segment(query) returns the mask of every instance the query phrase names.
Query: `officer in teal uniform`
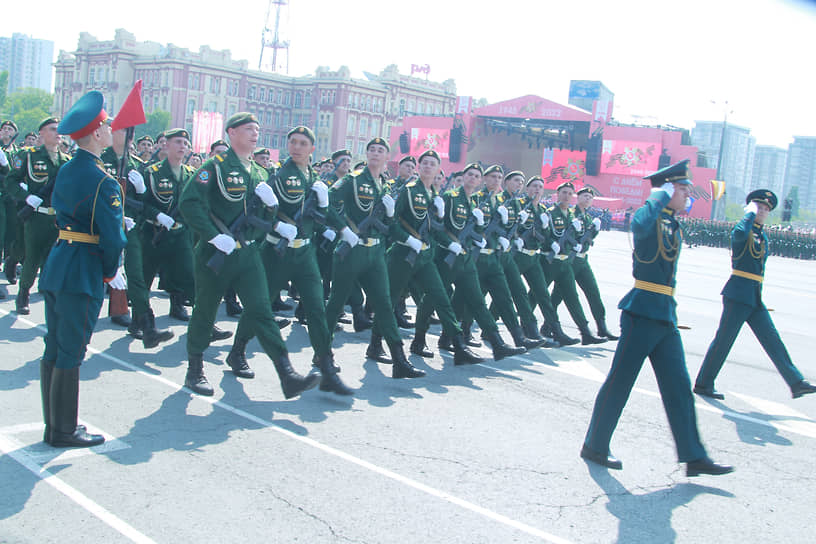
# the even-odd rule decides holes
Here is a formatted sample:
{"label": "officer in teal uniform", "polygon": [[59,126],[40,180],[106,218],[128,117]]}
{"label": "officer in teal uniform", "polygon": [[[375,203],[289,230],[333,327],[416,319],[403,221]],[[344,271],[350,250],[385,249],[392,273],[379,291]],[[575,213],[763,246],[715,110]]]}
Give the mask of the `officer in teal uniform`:
{"label": "officer in teal uniform", "polygon": [[777,196],[767,189],[758,189],[746,196],[745,216],[734,228],[731,233],[732,273],[721,293],[723,297],[723,311],[715,338],[709,347],[695,382],[694,393],[716,399],[724,399],[724,395],[714,389],[714,382],[743,324],[748,323],[756,337],[791,390],[793,398],[816,392],[816,387],[804,379],[801,373],[794,364],[775,327],[768,311],[761,298],[765,267],[767,256],[768,238],[763,228],[769,214],[777,205]]}
{"label": "officer in teal uniform", "polygon": [[78,426],[79,367],[83,359],[104,299],[104,282],[119,290],[125,288],[125,281],[119,267],[122,251],[127,242],[123,226],[123,196],[118,182],[106,172],[100,157],[104,148],[111,144],[112,138],[102,94],[92,90],[80,99],[68,112],[58,128],[60,134],[69,134],[79,147],[75,157],[59,170],[50,200],[55,212],[58,240],[48,257],[40,276],[39,289],[44,295],[47,332],[45,339],[46,346],[41,362],[41,389],[45,428],[44,441],[55,447],[90,447],[104,442],[104,436],[88,434],[83,426]]}
{"label": "officer in teal uniform", "polygon": [[647,176],[653,187],[659,188],[634,215],[631,226],[634,239],[633,262],[634,287],[620,302],[622,330],[610,371],[598,394],[581,454],[586,460],[615,469],[622,469],[622,463],[611,454],[609,448],[612,435],[646,357],[650,358],[677,448],[679,461],[687,463],[687,476],[733,472],[733,467],[714,463],[707,455],[699,436],[692,392],[676,317],[676,302],[674,298],[677,264],[683,238],[675,214],[685,209],[691,186],[688,171],[689,160],[685,160]]}
{"label": "officer in teal uniform", "polygon": [[58,171],[71,157],[59,150],[59,136],[57,132],[58,118],[50,117],[40,122],[39,131],[43,144],[36,148],[27,148],[18,153],[13,162],[13,168],[7,178],[7,190],[20,203],[25,205],[32,214],[24,223],[23,234],[25,258],[23,264],[16,304],[16,309],[19,314],[26,315],[30,313],[29,304],[29,292],[34,283],[37,272],[44,263],[53,244],[57,237],[57,230],[54,223],[55,212],[50,203],[52,188]]}

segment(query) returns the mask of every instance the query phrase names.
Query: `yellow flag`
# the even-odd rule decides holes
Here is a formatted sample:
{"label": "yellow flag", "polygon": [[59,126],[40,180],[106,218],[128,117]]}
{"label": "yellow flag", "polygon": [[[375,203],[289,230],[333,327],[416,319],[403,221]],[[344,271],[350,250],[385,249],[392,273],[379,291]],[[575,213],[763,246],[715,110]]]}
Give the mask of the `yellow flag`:
{"label": "yellow flag", "polygon": [[716,201],[717,200],[721,199],[725,192],[725,182],[716,180],[709,180],[712,186],[712,190],[711,192],[712,196],[712,200]]}

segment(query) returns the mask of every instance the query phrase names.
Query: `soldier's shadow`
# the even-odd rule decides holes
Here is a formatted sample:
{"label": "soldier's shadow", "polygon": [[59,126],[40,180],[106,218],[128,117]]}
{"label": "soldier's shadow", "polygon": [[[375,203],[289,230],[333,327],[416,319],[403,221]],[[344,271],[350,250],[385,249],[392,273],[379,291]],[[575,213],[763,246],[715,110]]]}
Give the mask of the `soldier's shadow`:
{"label": "soldier's shadow", "polygon": [[734,409],[715,399],[705,398],[707,403],[721,410],[723,418],[734,423],[736,432],[742,442],[750,445],[763,446],[770,444],[784,446],[792,446],[793,442],[779,434],[779,430],[773,425],[765,425],[745,418],[768,422],[780,420],[785,421],[798,420],[811,421],[805,418],[794,418],[789,416],[779,417],[769,414],[755,411],[741,412]]}
{"label": "soldier's shadow", "polygon": [[39,382],[39,377],[40,359],[39,358],[23,363],[23,365],[11,370],[0,369],[0,390],[4,391],[8,391],[26,388],[31,382]]}
{"label": "soldier's shadow", "polygon": [[[26,344],[37,338],[41,338],[45,336],[44,325],[42,330],[36,326],[32,327],[22,322],[19,327],[12,327],[17,321],[17,313],[11,312],[0,318],[0,346],[7,344]],[[6,357],[10,348],[2,348]]]}
{"label": "soldier's shadow", "polygon": [[[0,456],[0,481],[4,482],[3,486],[2,497],[0,501],[0,520],[7,519],[23,511],[35,487],[40,483],[41,479],[22,467],[10,454]],[[62,464],[47,467],[48,472],[53,475],[70,465]],[[12,453],[16,455],[28,456],[27,452],[21,448]],[[54,457],[62,453],[63,449],[52,449]],[[38,462],[37,463],[45,466],[47,462]]]}
{"label": "soldier's shadow", "polygon": [[689,504],[697,495],[705,493],[734,499],[733,493],[718,488],[686,482],[646,493],[635,495],[625,487],[604,467],[587,462],[589,474],[605,493],[608,499],[607,510],[619,520],[617,543],[643,542],[670,543],[675,541],[677,534],[671,524],[673,509]]}

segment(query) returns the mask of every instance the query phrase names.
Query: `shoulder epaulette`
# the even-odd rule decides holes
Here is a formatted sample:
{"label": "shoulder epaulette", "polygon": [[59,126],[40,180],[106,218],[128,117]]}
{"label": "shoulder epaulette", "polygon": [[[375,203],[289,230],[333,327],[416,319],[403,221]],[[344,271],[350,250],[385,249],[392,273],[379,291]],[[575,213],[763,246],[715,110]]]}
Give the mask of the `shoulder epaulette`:
{"label": "shoulder epaulette", "polygon": [[504,202],[504,198],[503,195],[500,194],[496,196],[496,200],[500,203],[502,203]]}
{"label": "shoulder epaulette", "polygon": [[215,155],[214,158],[216,160],[219,162],[224,162],[226,158],[227,153],[226,151]]}
{"label": "shoulder epaulette", "polygon": [[195,169],[189,165],[185,164],[184,163],[183,168],[189,173],[191,173],[195,171]]}
{"label": "shoulder epaulette", "polygon": [[408,183],[407,182],[406,187],[415,187],[416,185],[416,181],[412,181]]}
{"label": "shoulder epaulette", "polygon": [[447,192],[451,197],[455,198],[459,196],[459,193],[457,189],[452,189]]}
{"label": "shoulder epaulette", "polygon": [[154,163],[148,168],[154,172],[157,172],[159,169],[160,163]]}

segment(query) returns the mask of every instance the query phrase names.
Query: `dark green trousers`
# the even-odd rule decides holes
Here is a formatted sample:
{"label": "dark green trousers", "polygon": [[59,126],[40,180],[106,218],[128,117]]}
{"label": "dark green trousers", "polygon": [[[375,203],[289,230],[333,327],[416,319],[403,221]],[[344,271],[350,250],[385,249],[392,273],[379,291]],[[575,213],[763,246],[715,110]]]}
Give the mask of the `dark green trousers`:
{"label": "dark green trousers", "polygon": [[[500,317],[507,328],[512,330],[519,327],[518,317],[514,308],[512,295],[497,253],[481,254],[476,264],[479,282],[483,298],[485,293],[489,293],[491,297],[491,309]],[[459,297],[455,296],[457,306],[462,309],[463,321],[468,321],[474,317],[467,311]]]}
{"label": "dark green trousers", "polygon": [[188,354],[202,354],[209,345],[217,311],[224,293],[232,286],[244,307],[240,321],[246,321],[249,336],[256,336],[267,355],[274,359],[288,352],[272,313],[267,280],[257,243],[236,250],[225,258],[224,265],[219,275],[205,265],[215,250],[208,242],[199,242],[194,252],[195,288],[195,303],[188,327],[187,348]]}
{"label": "dark green trousers", "polygon": [[[516,308],[518,317],[523,325],[537,322],[533,313],[533,308],[530,303],[527,293],[527,289],[523,281],[514,256],[514,252],[499,252],[499,258],[511,296]],[[491,304],[495,304],[495,299]]]}
{"label": "dark green trousers", "polygon": [[549,287],[550,282],[555,284],[554,290],[557,289],[566,306],[571,317],[575,323],[579,328],[585,326],[588,322],[586,318],[577,293],[575,279],[572,266],[568,261],[555,259],[551,263],[547,263],[542,256],[541,260],[545,277]]}
{"label": "dark green trousers", "polygon": [[390,344],[402,342],[395,319],[389,291],[388,269],[386,263],[384,245],[381,243],[371,247],[355,246],[342,261],[335,253],[332,265],[331,293],[326,308],[326,324],[330,332],[334,330],[346,301],[359,281],[375,313],[379,318],[379,334]]}
{"label": "dark green trousers", "polygon": [[142,252],[143,278],[148,291],[152,288],[152,284],[156,276],[160,271],[162,278],[167,278],[172,287],[171,293],[180,293],[194,301],[195,291],[195,283],[193,273],[192,239],[188,230],[183,228],[164,232],[157,245],[153,244],[154,231],[158,228],[148,223],[144,223],[141,228],[140,236]]}
{"label": "dark green trousers", "polygon": [[534,301],[540,307],[544,320],[549,323],[557,323],[559,320],[553,303],[549,294],[547,281],[540,263],[540,259],[538,255],[528,255],[521,252],[515,252],[514,257],[518,271],[526,280],[531,292]]}
{"label": "dark green trousers", "polygon": [[34,212],[25,223],[24,234],[25,253],[20,280],[20,289],[30,289],[33,285],[37,273],[44,264],[58,235],[58,230],[55,223],[55,216]]}
{"label": "dark green trousers", "polygon": [[[462,332],[453,310],[449,296],[441,279],[433,258],[434,253],[432,248],[420,252],[413,267],[406,262],[405,258],[409,251],[414,252],[408,247],[396,243],[388,252],[387,260],[391,302],[393,306],[406,290],[420,290],[415,293],[415,301],[427,301],[436,311],[445,334],[452,337]],[[375,313],[374,328],[377,332],[379,314]]]}
{"label": "dark green trousers", "polygon": [[43,360],[56,362],[56,367],[66,369],[80,366],[84,358],[104,300],[103,298],[97,299],[86,294],[43,291],[47,332],[45,338],[45,348]]}
{"label": "dark green trousers", "polygon": [[[478,274],[475,263],[470,255],[457,255],[452,268],[443,261],[448,254],[446,250],[440,250],[434,260],[440,278],[449,296],[453,295],[474,319],[485,334],[498,330],[496,323],[486,306],[479,282]],[[416,331],[421,332],[427,332],[431,315],[435,309],[428,296],[424,296],[419,305],[416,320]],[[450,287],[455,285],[455,291]]]}
{"label": "dark green trousers", "polygon": [[140,235],[138,227],[133,227],[127,234],[127,243],[124,252],[124,267],[127,280],[127,289],[128,297],[130,301],[134,320],[138,318],[149,311],[150,307],[149,302],[149,289],[145,283],[143,266],[142,249]]}
{"label": "dark green trousers", "polygon": [[[299,293],[301,305],[305,313],[310,341],[316,355],[321,357],[329,353],[331,348],[331,337],[326,325],[323,288],[314,245],[310,244],[296,249],[287,247],[283,256],[279,256],[271,244],[263,243],[260,252],[270,293],[278,293],[290,280]],[[247,339],[253,337],[249,323],[242,314],[237,329],[236,338]]]}
{"label": "dark green trousers", "polygon": [[[332,264],[333,260],[333,252],[336,247],[336,243],[333,243],[329,246],[331,251],[322,250],[318,247],[316,251],[318,265],[323,283],[324,299],[328,299],[331,291]],[[351,293],[347,302],[353,308],[364,305],[364,298],[362,290],[358,282],[356,283]],[[313,240],[318,246],[325,240],[321,235],[316,235]]]}
{"label": "dark green trousers", "polygon": [[612,435],[646,357],[650,359],[677,449],[679,462],[688,462],[705,457],[706,453],[699,436],[692,392],[681,339],[678,329],[670,323],[650,319],[623,311],[621,315],[621,334],[609,373],[597,396],[585,443],[591,449],[604,455],[608,453]]}
{"label": "dark green trousers", "polygon": [[[596,322],[605,321],[605,310],[594,274],[591,268],[586,257],[576,257],[572,264],[573,274],[576,284],[581,288],[587,299],[592,315]],[[557,283],[552,294],[552,305],[557,308],[558,304],[562,301],[561,291]]]}

